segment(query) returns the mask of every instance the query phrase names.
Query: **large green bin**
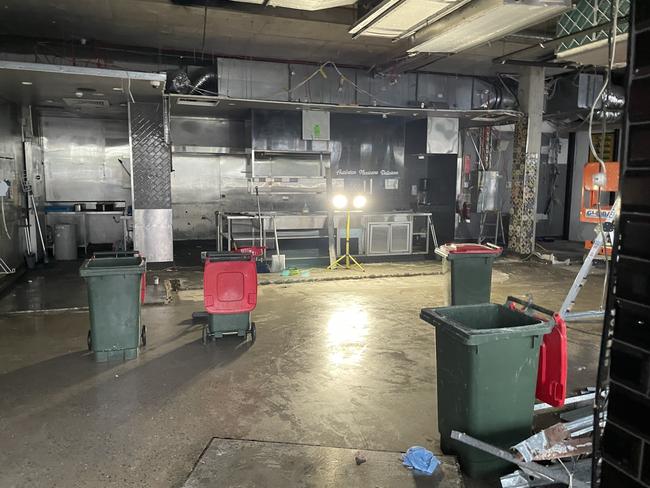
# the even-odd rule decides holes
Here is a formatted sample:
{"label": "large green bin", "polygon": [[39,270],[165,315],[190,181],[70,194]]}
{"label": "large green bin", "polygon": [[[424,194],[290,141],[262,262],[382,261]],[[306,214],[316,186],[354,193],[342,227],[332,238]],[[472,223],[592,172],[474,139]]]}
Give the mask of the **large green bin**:
{"label": "large green bin", "polygon": [[492,270],[493,260],[501,254],[501,248],[496,246],[465,243],[445,244],[434,251],[443,258],[443,271],[446,275],[448,280],[447,293],[447,305],[464,305],[484,303],[490,303]]}
{"label": "large green bin", "polygon": [[552,329],[552,324],[510,309],[504,305],[483,304],[422,309],[419,317],[436,327],[438,422],[442,452],[457,455],[464,472],[473,478],[485,478],[502,474],[512,469],[512,465],[493,456],[449,438],[452,430],[457,430],[504,449],[508,449],[531,435],[539,353],[542,337]]}
{"label": "large green bin", "polygon": [[101,362],[116,359],[126,360],[136,358],[141,338],[144,334],[140,326],[141,289],[142,277],[146,269],[145,260],[138,255],[128,255],[120,257],[94,257],[84,262],[80,269],[80,275],[86,280],[90,313],[89,347],[93,350],[96,361]]}

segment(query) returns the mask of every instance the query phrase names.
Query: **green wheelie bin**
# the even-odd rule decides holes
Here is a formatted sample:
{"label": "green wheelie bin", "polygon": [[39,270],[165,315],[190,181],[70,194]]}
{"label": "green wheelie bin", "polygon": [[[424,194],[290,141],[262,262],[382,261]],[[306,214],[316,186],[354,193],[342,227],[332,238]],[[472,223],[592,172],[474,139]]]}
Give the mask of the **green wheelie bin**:
{"label": "green wheelie bin", "polygon": [[80,269],[80,274],[85,280],[87,284],[90,318],[90,330],[88,334],[88,348],[94,352],[95,361],[102,362],[118,359],[123,360],[133,359],[137,357],[139,345],[146,343],[146,329],[140,322],[143,276],[146,270],[146,260],[136,252],[110,255],[97,255],[83,263]]}
{"label": "green wheelie bin", "polygon": [[484,452],[451,439],[451,430],[460,431],[506,450],[531,435],[540,347],[544,335],[551,331],[553,324],[511,309],[504,305],[486,303],[481,304],[421,309],[420,318],[436,327],[438,422],[442,452],[457,455],[463,472],[474,478],[490,478],[512,470],[512,465]]}
{"label": "green wheelie bin", "polygon": [[502,251],[500,247],[490,244],[485,245],[468,243],[458,243],[454,244],[446,244],[436,248],[435,252],[443,258],[443,272],[447,275],[448,285],[447,289],[448,293],[447,305],[464,305],[490,302],[492,270],[494,259],[500,255]]}

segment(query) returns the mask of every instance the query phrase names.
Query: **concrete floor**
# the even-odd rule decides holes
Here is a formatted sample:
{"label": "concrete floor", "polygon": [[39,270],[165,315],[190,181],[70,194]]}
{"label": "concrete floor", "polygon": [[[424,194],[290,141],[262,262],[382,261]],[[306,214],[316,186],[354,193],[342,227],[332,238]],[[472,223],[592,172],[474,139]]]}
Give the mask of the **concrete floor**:
{"label": "concrete floor", "polygon": [[[85,349],[89,321],[87,311],[0,315],[0,487],[107,487],[181,487],[211,437],[296,443],[356,449],[400,451],[419,443],[439,453],[436,428],[435,337],[433,328],[419,319],[419,309],[444,304],[444,275],[418,276],[260,286],[258,304],[254,317],[259,335],[255,344],[230,338],[203,347],[198,329],[190,325],[190,314],[203,306],[190,295],[171,304],[145,307],[142,315],[148,330],[148,344],[138,359],[124,363],[96,364]],[[577,271],[577,266],[563,268],[509,261],[497,263],[492,299],[502,303],[507,295],[532,293],[537,304],[557,309]],[[594,384],[600,323],[571,324],[570,332],[569,391]],[[34,281],[49,297],[76,294],[68,303],[78,303],[78,283],[62,273],[32,274],[24,279]],[[577,309],[595,309],[599,301],[602,271],[589,280],[579,299]],[[8,312],[20,303],[38,300],[36,292],[25,286],[0,301],[0,311]]]}

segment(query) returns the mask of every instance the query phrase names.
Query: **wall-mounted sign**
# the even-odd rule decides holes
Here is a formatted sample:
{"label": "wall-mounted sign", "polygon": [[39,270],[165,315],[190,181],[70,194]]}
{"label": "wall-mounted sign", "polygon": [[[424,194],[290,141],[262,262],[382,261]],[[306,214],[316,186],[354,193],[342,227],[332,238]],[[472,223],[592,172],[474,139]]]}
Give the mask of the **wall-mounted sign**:
{"label": "wall-mounted sign", "polygon": [[367,177],[371,176],[390,177],[399,177],[399,171],[395,170],[383,170],[385,169],[377,170],[355,169],[342,169],[340,168],[336,170],[336,176],[344,177],[347,176],[356,176]]}
{"label": "wall-mounted sign", "polygon": [[330,140],[330,113],[326,111],[303,110],[302,115],[302,136],[304,140],[321,141],[325,141]]}

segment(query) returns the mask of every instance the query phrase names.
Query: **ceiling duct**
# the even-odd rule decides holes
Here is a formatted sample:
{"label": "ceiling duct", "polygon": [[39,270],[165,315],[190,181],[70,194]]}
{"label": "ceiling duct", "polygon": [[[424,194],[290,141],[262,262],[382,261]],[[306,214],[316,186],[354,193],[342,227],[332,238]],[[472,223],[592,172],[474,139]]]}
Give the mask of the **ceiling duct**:
{"label": "ceiling duct", "polygon": [[572,0],[474,0],[461,8],[421,29],[412,36],[413,46],[408,53],[417,53],[422,52],[446,54],[456,53],[500,39],[510,34],[520,31],[558,16],[572,7]]}
{"label": "ceiling duct", "polygon": [[402,38],[437,20],[468,3],[471,0],[383,0],[354,24],[348,32],[354,37],[361,36],[370,36],[394,38]]}

